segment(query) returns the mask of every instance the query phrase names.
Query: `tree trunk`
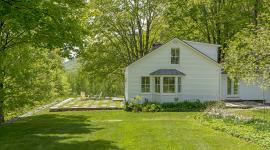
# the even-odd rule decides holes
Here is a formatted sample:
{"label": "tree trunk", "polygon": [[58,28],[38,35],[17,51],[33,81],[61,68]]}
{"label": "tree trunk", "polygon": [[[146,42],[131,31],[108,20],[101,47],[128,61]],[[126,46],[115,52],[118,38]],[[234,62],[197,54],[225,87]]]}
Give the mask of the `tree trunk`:
{"label": "tree trunk", "polygon": [[2,79],[0,82],[0,124],[4,122],[4,85]]}
{"label": "tree trunk", "polygon": [[0,124],[4,122],[4,101],[5,97],[4,84],[5,72],[3,64],[4,60],[3,59],[4,54],[3,50],[2,53],[0,48]]}
{"label": "tree trunk", "polygon": [[260,0],[256,0],[254,4],[253,18],[253,21],[255,26],[258,26],[258,20],[260,5]]}

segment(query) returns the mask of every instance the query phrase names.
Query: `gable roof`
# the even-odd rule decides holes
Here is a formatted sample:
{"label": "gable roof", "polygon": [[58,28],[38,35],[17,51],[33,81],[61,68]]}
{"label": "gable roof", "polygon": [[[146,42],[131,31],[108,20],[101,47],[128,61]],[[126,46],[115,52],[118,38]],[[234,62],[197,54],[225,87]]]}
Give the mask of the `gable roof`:
{"label": "gable roof", "polygon": [[197,44],[204,45],[217,47],[221,47],[221,45],[217,44],[208,43],[202,42],[193,41],[185,40],[181,40],[186,42],[189,43]]}
{"label": "gable roof", "polygon": [[218,63],[217,61],[205,54],[190,44],[185,41],[181,40],[183,42],[190,47],[198,52],[202,55],[203,55],[209,59],[210,59],[215,62]]}
{"label": "gable roof", "polygon": [[151,73],[149,74],[151,75],[185,75],[185,74],[175,69],[160,69],[155,71]]}
{"label": "gable roof", "polygon": [[[127,68],[142,60],[143,59],[144,59],[150,55],[154,52],[159,50],[166,46],[169,43],[175,40],[189,47],[197,53],[206,59],[215,64],[219,66],[221,65],[215,60],[203,53],[199,50],[192,46],[186,42],[177,38],[173,38],[173,39],[157,48],[149,53],[142,57],[136,61],[132,63],[125,68]],[[206,44],[208,43],[203,43]]]}

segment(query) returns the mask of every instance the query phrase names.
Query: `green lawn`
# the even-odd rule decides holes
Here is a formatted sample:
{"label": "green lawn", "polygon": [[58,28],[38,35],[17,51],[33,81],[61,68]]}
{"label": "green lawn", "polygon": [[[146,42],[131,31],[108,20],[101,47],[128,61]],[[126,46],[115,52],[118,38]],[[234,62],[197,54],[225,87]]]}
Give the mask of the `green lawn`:
{"label": "green lawn", "polygon": [[2,126],[0,128],[0,149],[3,150],[27,150],[31,149],[36,150],[57,150],[90,149],[97,150],[114,149],[118,150],[122,149],[133,150],[131,149],[156,150],[185,149],[190,150],[194,149],[205,150],[219,149],[226,150],[236,149],[251,150],[260,149],[260,147],[249,143],[221,132],[213,130],[201,124],[193,117],[199,113],[131,113],[120,111],[89,111],[87,112],[65,112],[51,113],[45,112],[42,114],[24,119],[13,124]]}

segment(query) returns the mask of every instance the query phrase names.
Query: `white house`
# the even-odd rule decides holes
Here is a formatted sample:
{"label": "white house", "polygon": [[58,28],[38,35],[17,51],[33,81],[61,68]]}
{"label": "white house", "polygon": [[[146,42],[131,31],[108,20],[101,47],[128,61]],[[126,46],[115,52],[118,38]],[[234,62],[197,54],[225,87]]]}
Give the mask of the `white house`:
{"label": "white house", "polygon": [[265,99],[270,103],[270,89],[263,91],[257,86],[252,85],[248,85],[243,82],[239,82],[231,80],[223,73],[220,65],[217,61],[218,57],[218,51],[219,45],[181,40],[174,38],[174,39],[154,50],[142,58],[128,66],[125,71],[125,95],[126,99],[131,99],[137,96],[139,96],[148,101],[161,102],[172,102],[176,100],[191,100],[198,99],[203,101],[212,100],[228,99],[233,100],[261,100]]}

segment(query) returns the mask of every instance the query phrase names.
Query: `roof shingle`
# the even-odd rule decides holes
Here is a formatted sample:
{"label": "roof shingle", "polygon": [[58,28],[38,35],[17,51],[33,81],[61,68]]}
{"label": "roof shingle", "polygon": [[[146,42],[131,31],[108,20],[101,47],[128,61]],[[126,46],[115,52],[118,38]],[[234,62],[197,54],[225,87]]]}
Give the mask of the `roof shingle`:
{"label": "roof shingle", "polygon": [[151,75],[185,75],[185,74],[175,69],[160,69],[155,71],[151,73],[149,74]]}

